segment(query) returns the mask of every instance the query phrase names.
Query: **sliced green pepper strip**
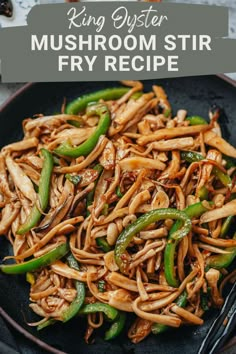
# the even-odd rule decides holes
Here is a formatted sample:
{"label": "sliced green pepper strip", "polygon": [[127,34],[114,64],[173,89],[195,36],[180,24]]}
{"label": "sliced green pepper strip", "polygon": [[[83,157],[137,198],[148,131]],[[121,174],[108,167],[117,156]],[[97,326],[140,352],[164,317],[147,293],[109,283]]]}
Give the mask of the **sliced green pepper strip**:
{"label": "sliced green pepper strip", "polygon": [[32,272],[42,267],[45,267],[55,262],[55,261],[60,259],[68,253],[69,249],[69,247],[67,243],[65,243],[60,245],[51,251],[50,250],[47,254],[40,256],[42,257],[35,258],[23,263],[6,265],[0,265],[0,269],[3,273],[10,274],[21,274],[29,272]]}
{"label": "sliced green pepper strip", "polygon": [[107,203],[105,203],[102,210],[101,214],[105,216],[107,216],[109,212],[109,204]]}
{"label": "sliced green pepper strip", "polygon": [[96,171],[98,171],[98,178],[100,176],[103,171],[103,169],[104,169],[102,165],[98,164],[96,165],[92,168]]}
{"label": "sliced green pepper strip", "polygon": [[[179,286],[179,282],[176,278],[174,268],[174,261],[176,248],[178,244],[179,240],[174,239],[174,237],[173,237],[182,224],[181,221],[177,221],[172,227],[169,233],[168,242],[165,249],[164,254],[164,268],[165,276],[167,281],[170,286],[177,287]],[[185,214],[191,219],[194,217],[199,217],[205,212],[208,210],[203,204],[202,202],[191,205],[185,209],[184,210]]]}
{"label": "sliced green pepper strip", "polygon": [[[78,281],[74,281],[77,292],[76,298],[73,301],[70,305],[69,308],[64,311],[61,316],[61,319],[64,323],[68,321],[78,314],[79,309],[80,310],[84,303],[85,297],[85,284],[82,282]],[[68,258],[67,256],[67,261],[70,267],[74,269],[79,270],[79,266],[76,260],[72,254],[69,254]],[[54,324],[57,322],[55,319],[51,318],[45,322],[37,326],[37,330],[39,330],[44,329],[44,328]]]}
{"label": "sliced green pepper strip", "polygon": [[111,340],[115,338],[120,334],[123,329],[125,325],[126,317],[126,313],[122,312],[119,312],[118,318],[115,321],[107,331],[106,331],[104,340]]}
{"label": "sliced green pepper strip", "polygon": [[86,315],[91,313],[102,312],[106,315],[108,319],[112,320],[112,321],[116,319],[119,313],[118,310],[117,310],[109,305],[104,303],[97,302],[95,303],[87,304],[82,307],[78,313],[78,314],[82,315]]}
{"label": "sliced green pepper strip", "polygon": [[[160,334],[170,329],[170,327],[166,325],[155,323],[152,326],[152,333],[155,334]],[[187,292],[185,291],[177,298],[176,303],[178,306],[184,308],[186,306],[187,302]]]}
{"label": "sliced green pepper strip", "polygon": [[208,125],[207,121],[203,118],[200,116],[189,116],[191,117],[187,117],[186,120],[189,121],[191,126],[196,125]]}
{"label": "sliced green pepper strip", "polygon": [[123,194],[121,192],[120,186],[117,186],[116,191],[116,195],[120,198],[124,197],[123,196]]}
{"label": "sliced green pepper strip", "polygon": [[26,275],[26,280],[29,284],[34,285],[35,283],[35,278],[33,273],[31,272],[27,272]]}
{"label": "sliced green pepper strip", "polygon": [[171,109],[166,109],[165,113],[164,111],[164,115],[166,118],[170,117],[172,112]]}
{"label": "sliced green pepper strip", "polygon": [[226,236],[234,219],[234,216],[230,215],[232,216],[228,216],[225,220],[221,228],[220,237],[223,238]]}
{"label": "sliced green pepper strip", "polygon": [[68,105],[65,112],[68,114],[74,115],[85,110],[87,106],[90,102],[98,102],[101,98],[105,101],[118,99],[128,92],[131,88],[124,87],[120,87],[118,88],[110,88],[98,91],[93,93],[87,94],[76,99],[69,104]]}
{"label": "sliced green pepper strip", "polygon": [[93,169],[97,171],[98,171],[98,177],[96,181],[95,182],[94,188],[88,193],[86,200],[87,216],[91,215],[90,214],[89,210],[88,212],[88,207],[93,203],[95,191],[96,190],[96,186],[98,182],[98,180],[100,176],[103,171],[103,167],[99,164],[97,164]]}
{"label": "sliced green pepper strip", "polygon": [[59,166],[60,165],[60,161],[59,157],[58,157],[54,155],[53,157],[53,161],[54,165]]}
{"label": "sliced green pepper strip", "polygon": [[82,177],[79,175],[75,175],[67,174],[65,175],[66,179],[67,179],[73,184],[76,186],[82,181]]}
{"label": "sliced green pepper strip", "polygon": [[229,187],[229,189],[232,185],[232,181],[230,177],[227,173],[222,172],[221,170],[216,167],[213,167],[213,171],[212,171],[213,173],[220,181],[225,187]]}
{"label": "sliced green pepper strip", "polygon": [[102,293],[106,291],[106,282],[104,280],[100,280],[99,279],[98,284],[97,288],[98,286],[98,291]]}
{"label": "sliced green pepper strip", "polygon": [[196,152],[188,151],[181,151],[181,159],[182,159],[190,163],[201,161],[205,158],[200,154]]}
{"label": "sliced green pepper strip", "polygon": [[143,92],[140,91],[133,93],[134,94],[130,97],[135,100],[136,100],[140,98],[143,94]]}
{"label": "sliced green pepper strip", "polygon": [[[225,254],[221,254],[210,256],[206,261],[206,268],[208,269],[212,268],[219,269],[226,268],[232,263],[236,256],[236,247],[231,247],[226,250],[232,253]],[[236,232],[233,238],[234,239],[236,239]]]}
{"label": "sliced green pepper strip", "polygon": [[202,307],[203,311],[207,311],[209,310],[208,301],[208,295],[207,293],[203,293],[202,289],[201,291],[200,298],[201,309]]}
{"label": "sliced green pepper strip", "polygon": [[97,143],[101,135],[105,135],[111,123],[110,114],[108,107],[104,104],[100,104],[96,105],[87,107],[87,116],[97,115],[100,117],[99,122],[93,134],[83,143],[77,147],[73,147],[67,142],[60,145],[54,152],[59,155],[66,156],[74,158],[81,156],[86,156],[93,150]]}
{"label": "sliced green pepper strip", "polygon": [[75,127],[80,128],[81,126],[81,122],[80,122],[76,120],[68,120],[67,123]]}
{"label": "sliced green pepper strip", "polygon": [[98,247],[99,247],[106,253],[110,251],[111,251],[112,248],[111,247],[108,243],[106,239],[106,237],[98,237],[100,238],[96,238],[96,242]]}
{"label": "sliced green pepper strip", "polygon": [[40,178],[38,192],[38,197],[40,205],[41,210],[39,210],[36,204],[33,207],[27,219],[23,225],[21,225],[17,232],[17,234],[23,235],[36,226],[40,219],[42,214],[41,211],[45,211],[48,205],[50,186],[51,177],[53,169],[53,164],[54,166],[52,154],[47,150],[45,149],[41,149],[42,156],[44,157],[44,160]]}
{"label": "sliced green pepper strip", "polygon": [[[214,166],[213,169],[213,173],[220,181],[225,187],[231,187],[232,185],[232,181],[229,175],[228,174],[223,172],[218,168]],[[187,151],[182,151],[181,154],[181,158],[190,163],[197,162],[205,159],[204,158],[201,154],[195,152]]]}
{"label": "sliced green pepper strip", "polygon": [[198,195],[201,201],[209,199],[208,198],[208,196],[209,192],[205,185],[199,190],[199,191]]}
{"label": "sliced green pepper strip", "polygon": [[145,214],[140,217],[133,223],[128,226],[119,236],[116,243],[115,248],[115,260],[121,272],[124,273],[126,268],[125,261],[126,256],[125,255],[126,249],[132,240],[134,236],[149,225],[155,222],[160,220],[171,219],[176,219],[183,223],[183,227],[181,229],[177,229],[172,235],[172,238],[178,240],[182,238],[188,234],[191,229],[191,221],[185,212],[175,209],[169,208],[163,209],[157,209],[149,212]]}
{"label": "sliced green pepper strip", "polygon": [[[70,305],[68,309],[65,310],[62,314],[62,320],[64,323],[68,321],[76,315],[83,305],[84,304],[85,296],[85,292],[86,292],[84,283],[79,281],[74,281],[77,292],[76,298],[73,301]],[[76,270],[79,270],[79,266],[76,260],[72,254],[71,254],[67,257],[67,261],[70,267]]]}

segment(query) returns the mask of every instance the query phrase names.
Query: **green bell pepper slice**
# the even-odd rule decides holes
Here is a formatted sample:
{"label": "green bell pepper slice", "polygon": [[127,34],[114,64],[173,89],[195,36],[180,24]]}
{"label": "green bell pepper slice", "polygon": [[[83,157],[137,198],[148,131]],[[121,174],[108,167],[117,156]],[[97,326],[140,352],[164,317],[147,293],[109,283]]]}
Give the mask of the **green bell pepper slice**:
{"label": "green bell pepper slice", "polygon": [[186,118],[187,121],[189,121],[191,126],[196,125],[208,125],[207,121],[203,118],[201,116],[197,116],[197,115],[195,116],[191,116]]}
{"label": "green bell pepper slice", "polygon": [[40,205],[41,210],[39,210],[36,204],[33,207],[31,211],[24,224],[20,226],[21,227],[17,230],[17,234],[23,235],[24,234],[31,230],[32,228],[36,226],[40,219],[42,214],[41,211],[45,211],[48,205],[50,190],[50,183],[54,164],[52,155],[49,151],[45,149],[41,149],[41,153],[44,158],[44,160],[40,178],[38,192],[38,197]]}
{"label": "green bell pepper slice", "polygon": [[97,302],[95,303],[87,304],[82,307],[78,313],[80,315],[85,315],[98,312],[103,312],[109,320],[115,321],[114,320],[118,317],[119,311],[107,304],[99,302]]}
{"label": "green bell pepper slice", "polygon": [[117,337],[122,331],[125,325],[126,317],[126,313],[124,312],[119,312],[118,317],[113,323],[110,328],[106,331],[105,336],[105,338],[104,338],[106,341],[111,340]]}
{"label": "green bell pepper slice", "polygon": [[[84,304],[85,296],[86,288],[85,290],[85,285],[83,282],[79,281],[75,280],[77,281],[74,281],[77,292],[77,294],[75,298],[67,310],[64,311],[62,315],[62,320],[63,322],[67,322],[76,315],[83,305]],[[76,270],[79,270],[79,266],[77,261],[71,253],[67,258],[67,261],[70,267]]]}
{"label": "green bell pepper slice", "polygon": [[[220,181],[225,187],[231,187],[232,185],[232,181],[230,177],[227,173],[225,173],[218,168],[214,166],[213,169],[213,173]],[[181,158],[186,161],[190,163],[196,162],[204,160],[204,157],[200,154],[196,152],[188,151],[182,151],[181,154]]]}
{"label": "green bell pepper slice", "polygon": [[87,156],[93,150],[97,143],[101,135],[105,135],[111,123],[110,114],[108,107],[104,104],[99,104],[97,105],[89,106],[86,112],[88,116],[97,115],[100,117],[99,122],[94,132],[85,142],[80,145],[76,147],[72,147],[68,142],[63,143],[56,149],[54,151],[56,154],[73,158],[76,158],[80,156]]}
{"label": "green bell pepper slice", "polygon": [[[172,227],[169,233],[168,240],[164,253],[164,271],[166,279],[169,285],[173,287],[177,287],[179,286],[179,282],[176,277],[175,275],[174,266],[174,261],[176,248],[179,242],[179,240],[174,237],[175,234],[182,224],[181,221],[177,221]],[[198,203],[194,204],[184,209],[185,214],[191,219],[194,217],[199,217],[205,212],[208,210],[201,201]]]}
{"label": "green bell pepper slice", "polygon": [[76,99],[67,105],[65,113],[68,114],[74,115],[79,113],[85,110],[88,104],[92,102],[97,102],[102,99],[105,101],[114,100],[121,98],[124,95],[130,90],[130,88],[124,87],[119,87],[115,88],[110,88],[87,94],[80,97]]}
{"label": "green bell pepper slice", "polygon": [[[152,326],[152,333],[156,335],[156,334],[160,334],[166,331],[171,328],[169,326],[157,323],[154,323]],[[176,303],[179,307],[185,308],[184,307],[186,306],[187,302],[187,292],[185,291],[177,298]]]}
{"label": "green bell pepper slice", "polygon": [[108,243],[106,237],[98,237],[100,238],[96,238],[96,243],[98,247],[99,247],[106,253],[112,250],[112,248]]}
{"label": "green bell pepper slice", "polygon": [[229,216],[225,219],[221,228],[220,234],[220,238],[224,238],[227,234],[229,230],[234,219],[234,216],[231,215]]}
{"label": "green bell pepper slice", "polygon": [[172,234],[172,239],[178,240],[182,238],[188,234],[191,229],[192,224],[190,219],[186,213],[177,209],[167,208],[153,210],[147,213],[138,218],[135,222],[129,225],[119,236],[116,243],[114,252],[115,256],[115,261],[119,268],[122,273],[126,273],[126,268],[125,255],[126,249],[132,240],[134,236],[149,225],[159,220],[172,219],[180,220],[182,227],[175,230]]}
{"label": "green bell pepper slice", "polygon": [[4,264],[0,265],[0,269],[3,273],[10,274],[21,274],[35,271],[42,267],[45,267],[51,264],[60,259],[68,253],[69,249],[69,247],[67,243],[63,243],[54,249],[43,255],[37,258],[34,258],[26,262],[15,264],[6,265]]}
{"label": "green bell pepper slice", "polygon": [[[206,268],[209,269],[211,268],[220,269],[229,267],[231,263],[232,263],[236,256],[236,247],[231,247],[226,249],[231,253],[226,254],[221,254],[213,255],[207,258],[206,263]],[[236,234],[235,232],[233,239],[236,239]]]}

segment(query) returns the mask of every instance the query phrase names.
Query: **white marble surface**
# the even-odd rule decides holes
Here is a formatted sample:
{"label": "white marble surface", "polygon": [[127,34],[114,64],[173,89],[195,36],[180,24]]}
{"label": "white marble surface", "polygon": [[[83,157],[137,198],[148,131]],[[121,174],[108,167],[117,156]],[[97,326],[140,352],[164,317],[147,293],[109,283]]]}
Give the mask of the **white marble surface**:
{"label": "white marble surface", "polygon": [[20,26],[26,24],[26,19],[29,12],[31,8],[35,5],[40,3],[40,0],[12,0],[13,6],[13,16],[10,18],[0,15],[0,27],[7,27]]}

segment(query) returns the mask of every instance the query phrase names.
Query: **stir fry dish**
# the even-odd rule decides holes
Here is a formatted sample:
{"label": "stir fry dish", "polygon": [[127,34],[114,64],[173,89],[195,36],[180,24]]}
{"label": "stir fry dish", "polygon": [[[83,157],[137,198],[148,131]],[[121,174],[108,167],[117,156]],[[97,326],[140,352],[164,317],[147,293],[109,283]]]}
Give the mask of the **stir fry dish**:
{"label": "stir fry dish", "polygon": [[[23,139],[3,147],[0,154],[0,234],[5,236],[12,245],[13,255],[7,255],[0,265],[0,271],[9,275],[24,274],[30,285],[29,306],[41,319],[32,324],[40,330],[59,322],[78,321],[78,330],[81,321],[87,321],[87,329],[84,335],[88,343],[96,329],[102,327],[105,340],[111,340],[124,331],[133,343],[138,343],[151,333],[159,334],[173,327],[177,328],[183,325],[203,325],[204,313],[214,307],[222,307],[224,301],[222,293],[226,283],[236,281],[236,272],[230,267],[236,255],[235,217],[236,213],[236,149],[222,138],[220,126],[218,120],[222,111],[216,107],[212,108],[207,119],[197,116],[189,116],[186,110],[181,109],[174,114],[164,89],[154,85],[152,92],[145,93],[141,82],[125,81],[121,87],[106,89],[85,95],[62,107],[62,113],[49,116],[38,115],[23,121]],[[132,313],[134,321],[128,328],[127,313]]]}

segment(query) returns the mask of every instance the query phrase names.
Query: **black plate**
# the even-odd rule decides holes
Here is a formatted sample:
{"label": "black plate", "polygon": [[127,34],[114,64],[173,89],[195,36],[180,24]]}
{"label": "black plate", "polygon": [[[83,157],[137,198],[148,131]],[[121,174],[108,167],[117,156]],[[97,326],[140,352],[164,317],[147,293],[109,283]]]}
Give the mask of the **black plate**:
{"label": "black plate", "polygon": [[[161,354],[170,353],[196,353],[216,314],[212,311],[206,315],[204,325],[200,327],[184,327],[177,330],[173,330],[160,336],[150,336],[138,345],[131,344],[125,335],[112,342],[105,342],[102,338],[102,333],[96,337],[93,345],[86,345],[83,339],[85,326],[83,320],[76,319],[67,324],[57,324],[38,333],[35,329],[27,326],[26,321],[31,321],[37,319],[28,308],[28,301],[29,287],[25,281],[24,276],[7,276],[0,274],[0,304],[6,312],[28,331],[49,344],[68,353],[118,353],[146,354],[157,353]],[[154,83],[163,86],[167,92],[174,111],[181,108],[187,109],[190,115],[195,114],[207,117],[209,109],[214,103],[224,108],[226,114],[221,120],[224,137],[231,143],[235,145],[236,131],[236,88],[218,77],[214,76],[205,76],[203,77],[194,77],[148,81],[144,82],[145,90],[150,90]],[[79,95],[106,87],[117,86],[119,83],[92,82],[94,83],[41,83],[32,85],[23,90],[5,105],[0,111],[0,122],[1,126],[0,135],[1,146],[18,139],[22,136],[21,123],[24,118],[32,116],[37,113],[52,114],[59,112],[64,96],[69,101]],[[5,255],[9,254],[10,250],[9,244],[2,238],[0,238],[0,260]]]}

